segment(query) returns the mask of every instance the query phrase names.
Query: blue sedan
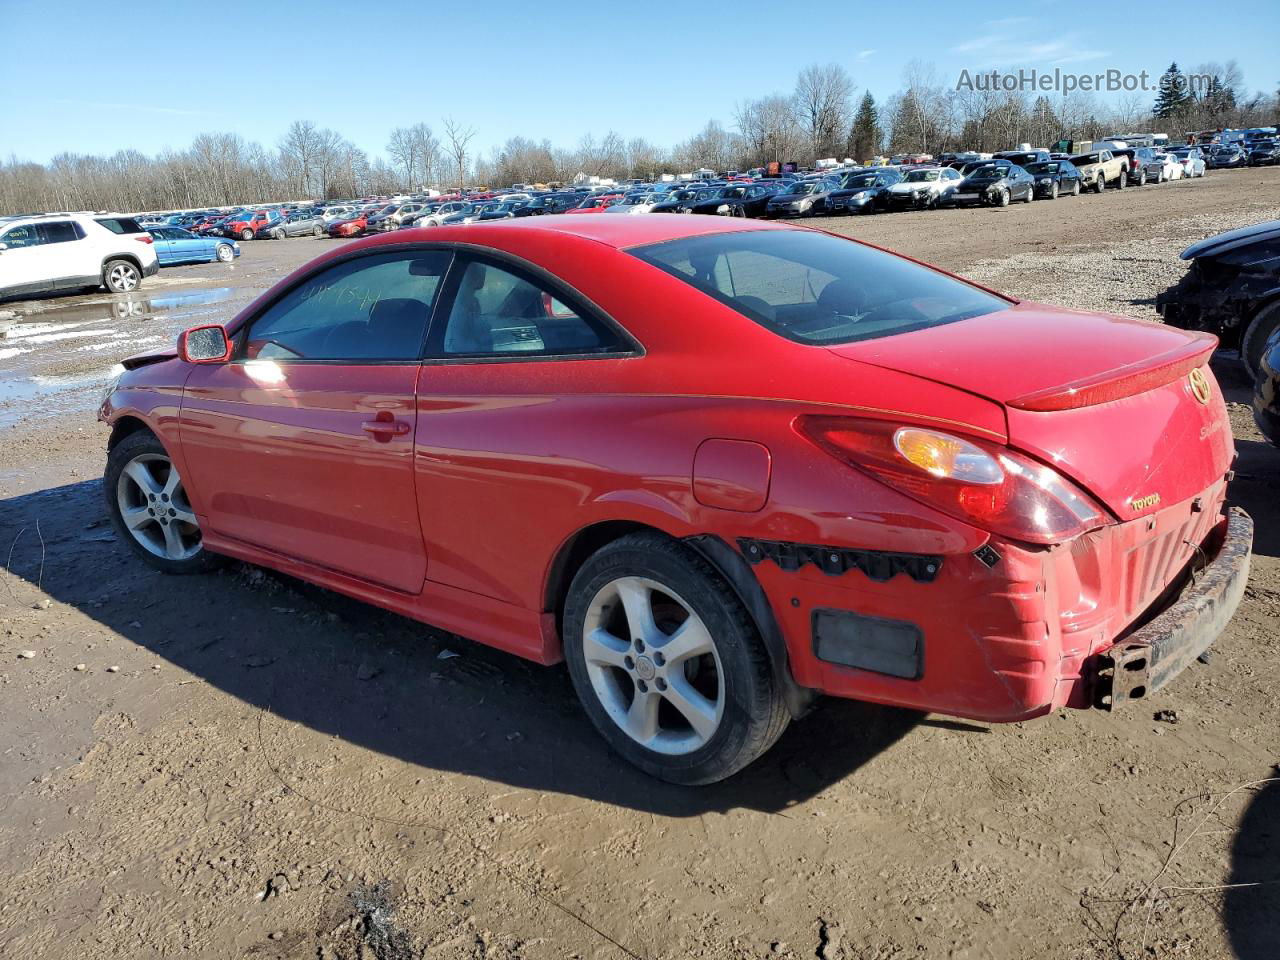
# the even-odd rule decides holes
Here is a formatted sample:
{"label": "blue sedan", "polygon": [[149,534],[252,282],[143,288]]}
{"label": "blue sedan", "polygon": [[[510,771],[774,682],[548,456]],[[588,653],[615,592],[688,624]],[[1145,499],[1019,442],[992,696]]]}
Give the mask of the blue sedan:
{"label": "blue sedan", "polygon": [[147,228],[154,242],[159,264],[165,266],[189,263],[201,263],[215,261],[230,262],[240,255],[240,245],[233,240],[214,236],[199,236],[176,226],[160,226]]}

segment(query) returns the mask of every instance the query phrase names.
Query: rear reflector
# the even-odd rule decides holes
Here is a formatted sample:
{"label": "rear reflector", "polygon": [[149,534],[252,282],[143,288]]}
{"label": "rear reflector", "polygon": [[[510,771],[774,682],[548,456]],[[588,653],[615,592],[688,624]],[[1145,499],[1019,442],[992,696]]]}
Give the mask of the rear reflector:
{"label": "rear reflector", "polygon": [[918,626],[911,622],[869,617],[841,610],[821,609],[813,613],[813,641],[815,654],[820,660],[906,679],[919,679],[923,672],[923,635]]}
{"label": "rear reflector", "polygon": [[1174,381],[1204,364],[1219,342],[1213,334],[1199,332],[1190,334],[1187,343],[1163,354],[1071,382],[1020,396],[1007,402],[1008,407],[1039,412],[1072,409],[1100,404],[1139,394]]}

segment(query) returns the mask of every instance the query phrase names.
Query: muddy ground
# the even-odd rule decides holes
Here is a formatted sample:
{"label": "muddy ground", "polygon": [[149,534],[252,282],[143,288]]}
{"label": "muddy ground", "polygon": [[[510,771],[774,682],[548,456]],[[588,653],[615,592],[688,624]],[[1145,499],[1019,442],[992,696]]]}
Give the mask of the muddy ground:
{"label": "muddy ground", "polygon": [[[1263,444],[1246,411],[1247,390],[1230,357],[1218,358],[1241,454],[1232,494],[1258,521],[1252,582],[1242,608],[1210,656],[1145,705],[1116,715],[1072,711],[1025,724],[991,726],[845,702],[824,703],[759,763],[725,784],[695,791],[657,784],[617,762],[588,728],[562,670],[536,667],[245,565],[209,577],[176,579],[149,572],[116,542],[104,518],[99,480],[105,436],[92,411],[113,362],[202,320],[223,317],[332,241],[248,242],[238,262],[168,269],[133,297],[82,296],[6,305],[20,320],[0,346],[0,625],[0,958],[380,958],[900,958],[1162,958],[1272,960],[1280,955],[1280,810],[1277,640],[1280,612],[1280,451]],[[1207,179],[995,210],[940,211],[823,222],[1026,297],[1156,319],[1150,299],[1183,272],[1176,253],[1188,242],[1229,227],[1280,217],[1280,169],[1213,173]]]}

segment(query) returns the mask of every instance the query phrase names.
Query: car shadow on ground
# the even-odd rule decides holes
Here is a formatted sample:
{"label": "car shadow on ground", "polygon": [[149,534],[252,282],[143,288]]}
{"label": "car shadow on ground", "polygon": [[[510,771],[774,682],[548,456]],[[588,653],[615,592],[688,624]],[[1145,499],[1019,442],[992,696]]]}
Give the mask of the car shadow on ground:
{"label": "car shadow on ground", "polygon": [[[849,776],[916,727],[924,714],[846,701],[823,701],[756,764],[722,784],[696,789],[666,785],[637,772],[609,752],[579,708],[564,669],[540,667],[316,587],[238,563],[206,576],[172,577],[150,570],[117,539],[105,516],[100,480],[93,480],[0,500],[0,558],[13,574],[145,650],[246,703],[272,712],[264,725],[269,732],[291,722],[424,768],[455,772],[528,789],[568,794],[670,816],[690,816],[742,807],[779,814]],[[82,647],[51,647],[48,656],[71,664],[87,658]]]}
{"label": "car shadow on ground", "polygon": [[1266,784],[1256,793],[1240,819],[1231,849],[1231,870],[1223,906],[1223,919],[1233,951],[1238,960],[1275,960],[1280,942],[1280,777]]}

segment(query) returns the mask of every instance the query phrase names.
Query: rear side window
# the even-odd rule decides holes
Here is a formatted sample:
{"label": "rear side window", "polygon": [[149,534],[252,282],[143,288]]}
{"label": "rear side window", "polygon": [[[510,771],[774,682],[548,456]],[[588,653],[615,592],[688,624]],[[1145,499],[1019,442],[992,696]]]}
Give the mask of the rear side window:
{"label": "rear side window", "polygon": [[334,265],[306,279],[251,322],[238,350],[240,359],[311,360],[360,362],[373,361],[408,361],[418,359],[433,305],[452,254],[441,251],[414,251],[363,257]]}
{"label": "rear side window", "polygon": [[688,238],[634,248],[627,252],[685,282],[781,336],[800,343],[830,345],[877,338],[943,324],[1009,308],[1010,302],[946,275],[885,252],[827,234],[796,230],[728,233]]}
{"label": "rear side window", "polygon": [[76,225],[70,221],[53,221],[39,224],[38,229],[43,243],[49,244],[75,241],[80,239],[81,235]]}
{"label": "rear side window", "polygon": [[109,217],[107,218],[97,218],[96,222],[117,234],[126,234],[145,232],[136,219],[129,217]]}
{"label": "rear side window", "polygon": [[627,347],[613,330],[584,311],[559,299],[551,292],[532,280],[499,266],[475,260],[468,262],[458,281],[449,315],[440,334],[433,334],[432,354],[446,357],[551,356],[613,352]]}

